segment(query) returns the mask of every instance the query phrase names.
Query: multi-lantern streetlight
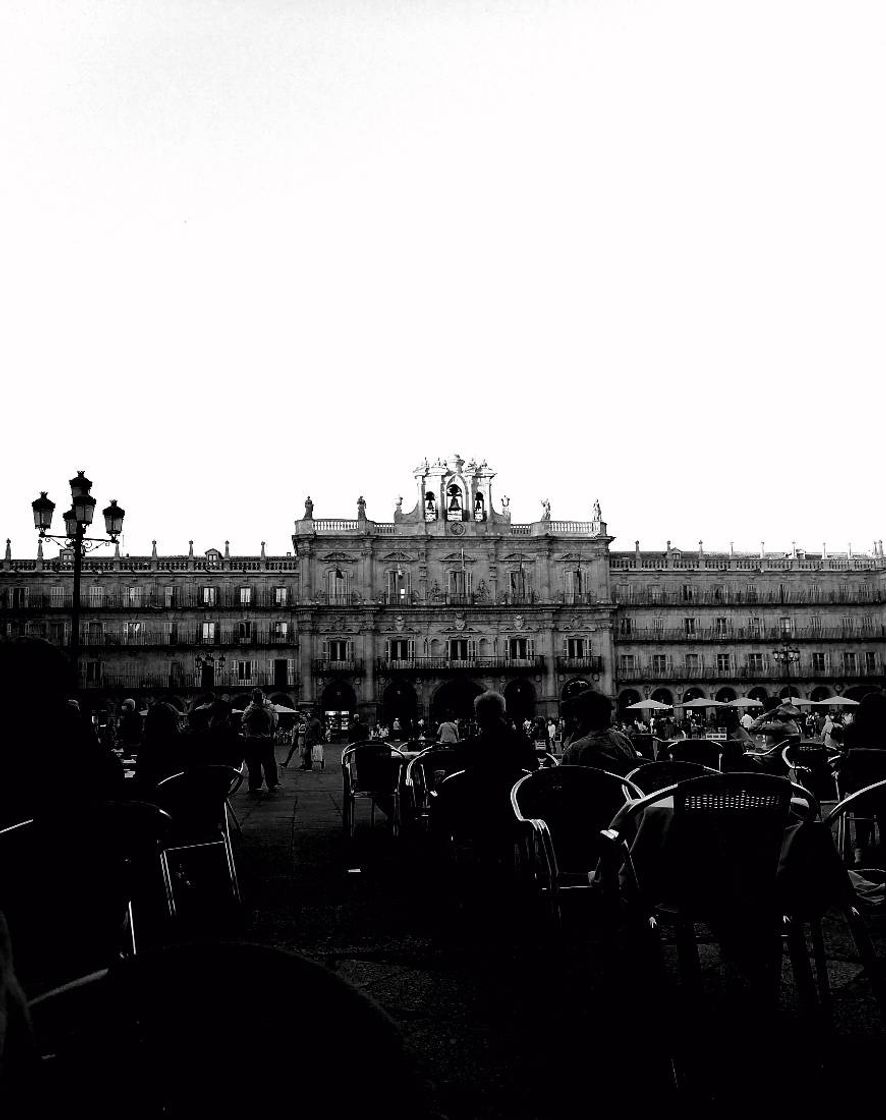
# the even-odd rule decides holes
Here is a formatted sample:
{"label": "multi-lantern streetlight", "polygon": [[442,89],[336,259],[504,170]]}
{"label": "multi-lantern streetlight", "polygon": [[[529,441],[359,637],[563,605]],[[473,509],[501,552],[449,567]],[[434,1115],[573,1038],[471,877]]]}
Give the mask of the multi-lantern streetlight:
{"label": "multi-lantern streetlight", "polygon": [[[778,650],[774,650],[772,654],[774,660],[783,666],[787,678],[790,679],[791,665],[799,662],[801,655],[799,648],[791,645],[785,642]],[[790,687],[788,687],[788,692],[790,696]]]}
{"label": "multi-lantern streetlight", "polygon": [[80,620],[80,589],[83,557],[86,552],[103,544],[116,543],[122,529],[125,512],[113,498],[103,512],[107,537],[88,537],[85,532],[92,523],[97,500],[89,494],[93,483],[79,470],[76,477],[70,480],[72,501],[71,508],[63,514],[66,533],[62,536],[49,533],[55,504],[43,490],[32,505],[35,526],[41,539],[48,539],[67,544],[73,552],[72,625],[70,643],[70,652],[75,682],[79,684]]}

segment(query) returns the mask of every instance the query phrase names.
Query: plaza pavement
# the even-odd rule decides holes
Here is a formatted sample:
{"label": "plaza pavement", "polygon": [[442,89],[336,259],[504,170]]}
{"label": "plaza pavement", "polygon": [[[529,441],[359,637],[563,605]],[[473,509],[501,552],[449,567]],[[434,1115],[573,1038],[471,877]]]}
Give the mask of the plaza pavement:
{"label": "plaza pavement", "polygon": [[[642,989],[625,981],[626,950],[587,938],[579,924],[556,945],[520,949],[501,937],[499,921],[520,920],[488,910],[484,916],[452,911],[417,839],[392,838],[382,815],[370,832],[366,805],[361,805],[357,835],[352,843],[341,831],[341,746],[327,747],[325,771],[300,772],[295,755],[276,793],[252,801],[243,788],[233,800],[241,831],[236,846],[246,911],[245,935],[251,940],[296,951],[327,965],[381,1005],[396,1021],[432,1087],[439,1110],[451,1120],[538,1120],[574,1114],[574,1096],[646,1107],[664,1103],[670,1084],[660,1044],[669,1020],[645,1003]],[[826,928],[837,1029],[827,1048],[832,1058],[828,1074],[819,1078],[805,1057],[813,1046],[793,1005],[793,987],[787,962],[781,1015],[772,1035],[758,1029],[752,1016],[744,1020],[737,1039],[730,1001],[741,998],[711,947],[700,948],[706,983],[712,991],[712,1022],[731,1031],[728,1075],[718,1089],[723,1107],[742,1099],[750,1107],[772,1077],[781,1078],[789,1102],[862,1103],[868,1090],[861,1069],[883,1054],[884,1034],[867,982],[862,978],[841,922],[834,920]],[[349,1042],[344,1024],[342,1040],[315,1040],[320,1046]],[[886,940],[877,934],[878,952],[886,953]]]}

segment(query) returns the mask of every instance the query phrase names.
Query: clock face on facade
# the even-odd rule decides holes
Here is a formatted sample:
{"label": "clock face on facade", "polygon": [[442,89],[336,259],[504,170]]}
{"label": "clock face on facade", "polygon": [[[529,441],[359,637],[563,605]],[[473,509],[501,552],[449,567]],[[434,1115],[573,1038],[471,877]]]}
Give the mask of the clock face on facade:
{"label": "clock face on facade", "polygon": [[453,535],[460,536],[465,533],[465,528],[464,524],[459,522],[451,523],[450,530]]}

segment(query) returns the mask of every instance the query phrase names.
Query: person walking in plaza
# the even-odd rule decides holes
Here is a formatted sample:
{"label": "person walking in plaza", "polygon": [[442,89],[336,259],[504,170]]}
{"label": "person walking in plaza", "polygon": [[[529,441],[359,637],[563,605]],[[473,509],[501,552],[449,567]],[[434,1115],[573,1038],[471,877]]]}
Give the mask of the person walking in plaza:
{"label": "person walking in plaza", "polygon": [[117,730],[119,746],[123,749],[125,757],[132,757],[137,754],[142,741],[143,729],[142,717],[136,709],[136,705],[134,699],[125,699],[121,706],[121,715]]}
{"label": "person walking in plaza", "polygon": [[446,712],[443,720],[440,724],[437,731],[437,744],[448,744],[455,743],[459,741],[458,727],[452,717],[452,712]]}
{"label": "person walking in plaza", "polygon": [[283,770],[288,767],[293,755],[297,751],[300,758],[303,758],[306,731],[307,727],[307,720],[302,715],[299,719],[292,733],[292,741],[286,758],[282,765]]}
{"label": "person walking in plaza", "polygon": [[[301,771],[312,771],[315,748],[319,748],[321,753],[323,749],[323,727],[315,711],[312,711],[307,721],[302,758]],[[322,753],[320,764],[322,770],[325,764],[322,760]]]}
{"label": "person walking in plaza", "polygon": [[262,690],[257,688],[251,692],[251,702],[244,711],[241,724],[245,740],[244,753],[248,771],[248,790],[250,798],[260,796],[262,785],[266,784],[268,793],[278,789],[279,781],[274,749],[274,733],[277,717],[272,704],[265,700]]}

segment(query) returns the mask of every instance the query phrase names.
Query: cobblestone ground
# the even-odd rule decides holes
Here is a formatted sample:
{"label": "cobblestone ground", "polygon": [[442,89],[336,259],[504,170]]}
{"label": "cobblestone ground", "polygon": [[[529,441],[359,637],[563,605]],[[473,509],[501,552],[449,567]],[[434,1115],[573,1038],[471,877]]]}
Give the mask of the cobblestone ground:
{"label": "cobblestone ground", "polygon": [[[381,1005],[396,1020],[433,1088],[439,1109],[452,1120],[574,1116],[576,1099],[661,1105],[673,1090],[665,1043],[678,1026],[675,998],[650,1002],[630,945],[596,934],[588,916],[576,912],[556,944],[528,935],[525,914],[510,911],[504,901],[486,899],[470,910],[457,910],[434,875],[421,836],[392,838],[383,815],[370,830],[368,808],[361,804],[356,839],[346,839],[341,828],[341,747],[330,746],[324,771],[283,770],[280,790],[257,801],[240,792],[233,803],[241,826],[237,846],[246,913],[245,931],[250,940],[295,950],[332,968]],[[754,1107],[762,1098],[781,1107],[866,1100],[870,1060],[883,1054],[884,1032],[873,998],[841,921],[835,917],[825,927],[837,1030],[823,1042],[798,1013],[789,965],[784,966],[782,1007],[776,1022],[765,1022],[746,1006],[746,994],[711,944],[700,947],[706,999],[689,1014],[690,1044],[704,1073],[706,1100]],[[673,971],[673,949],[666,945],[666,960]],[[886,951],[883,936],[876,935],[878,953]]]}

